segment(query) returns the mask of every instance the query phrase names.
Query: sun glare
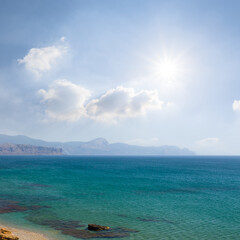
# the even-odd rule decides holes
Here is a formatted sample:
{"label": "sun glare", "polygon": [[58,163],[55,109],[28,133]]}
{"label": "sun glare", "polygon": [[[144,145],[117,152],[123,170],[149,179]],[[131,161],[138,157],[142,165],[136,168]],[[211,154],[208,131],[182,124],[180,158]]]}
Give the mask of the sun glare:
{"label": "sun glare", "polygon": [[167,86],[173,88],[177,87],[182,84],[183,78],[185,74],[186,70],[184,66],[185,65],[183,60],[181,56],[175,57],[165,55],[160,58],[156,59],[152,59],[150,60],[151,64],[151,70],[150,70],[152,74],[151,78],[153,82],[161,85],[162,86]]}
{"label": "sun glare", "polygon": [[172,79],[177,77],[180,71],[179,67],[176,63],[176,62],[169,60],[165,60],[161,62],[158,65],[159,69],[158,70],[160,75],[164,78],[168,79]]}

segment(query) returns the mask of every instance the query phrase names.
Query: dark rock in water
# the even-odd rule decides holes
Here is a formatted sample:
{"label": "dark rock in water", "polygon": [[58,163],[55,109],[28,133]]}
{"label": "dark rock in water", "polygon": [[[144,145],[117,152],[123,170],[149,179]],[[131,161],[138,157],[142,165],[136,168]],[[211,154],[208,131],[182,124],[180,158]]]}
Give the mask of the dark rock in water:
{"label": "dark rock in water", "polygon": [[1,228],[0,231],[0,240],[19,240],[19,238],[15,236],[8,230],[4,228]]}
{"label": "dark rock in water", "polygon": [[[128,233],[134,233],[139,231],[125,228],[110,228],[112,229],[102,230],[89,230],[91,231],[84,229],[86,230],[71,229],[67,229],[62,231],[63,234],[72,236],[72,237],[84,239],[99,238],[121,238],[128,237],[131,235]],[[100,227],[104,227],[106,226],[102,226]]]}
{"label": "dark rock in water", "polygon": [[[59,219],[57,215],[50,209],[41,209],[41,211],[33,211],[28,214],[25,218],[30,221],[36,224],[47,226],[57,230],[61,231],[62,234],[70,236],[81,239],[104,238],[120,238],[129,237],[131,233],[135,233],[139,231],[126,228],[120,228],[122,227],[114,228],[110,228],[110,227],[93,224],[89,224],[87,229],[85,225],[80,224],[80,221],[70,220],[65,220]],[[83,227],[86,229],[78,229]]]}
{"label": "dark rock in water", "polygon": [[45,209],[45,210],[30,212],[32,213],[28,215],[24,218],[31,222],[35,224],[46,226],[48,226],[57,230],[61,230],[60,231],[67,229],[74,229],[82,227],[85,227],[85,225],[80,224],[80,221],[72,220],[65,220],[59,219],[57,215],[52,211],[49,209]]}
{"label": "dark rock in water", "polygon": [[1,199],[0,200],[0,214],[5,213],[16,212],[20,212],[30,210],[35,210],[45,208],[50,208],[47,206],[34,205],[30,206],[23,206],[21,205],[16,201]]}
{"label": "dark rock in water", "polygon": [[27,207],[19,205],[16,203],[12,203],[12,201],[9,202],[7,201],[3,202],[1,202],[0,207],[0,214],[14,212],[18,212],[27,211],[28,209]]}
{"label": "dark rock in water", "polygon": [[95,231],[109,230],[110,228],[111,227],[105,226],[104,226],[93,224],[88,224],[88,230]]}
{"label": "dark rock in water", "polygon": [[67,230],[63,230],[62,233],[66,235],[72,236],[72,237],[84,239],[99,238],[119,238],[127,237],[131,236],[127,233],[123,233],[107,231],[99,232],[94,232],[87,230],[69,229]]}

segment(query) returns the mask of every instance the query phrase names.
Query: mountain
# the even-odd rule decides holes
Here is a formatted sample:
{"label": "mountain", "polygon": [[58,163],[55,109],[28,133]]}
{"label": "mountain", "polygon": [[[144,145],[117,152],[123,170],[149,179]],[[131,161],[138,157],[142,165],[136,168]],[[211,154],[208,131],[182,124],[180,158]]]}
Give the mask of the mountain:
{"label": "mountain", "polygon": [[62,149],[49,147],[35,146],[23,144],[14,144],[6,143],[4,144],[0,144],[0,155],[62,155]]}
{"label": "mountain", "polygon": [[47,146],[49,145],[48,142],[42,141],[44,140],[35,139],[25,136],[22,135],[12,136],[1,134],[0,135],[0,144],[8,143],[19,144],[28,144],[36,146]]}
{"label": "mountain", "polygon": [[20,135],[16,136],[11,136],[0,134],[0,144],[6,143],[17,144],[28,144],[34,146],[50,147],[55,148],[59,148],[63,149],[63,153],[69,155],[193,155],[193,152],[185,148],[182,149],[175,146],[146,147],[140,146],[131,145],[123,143],[114,143],[110,144],[103,138],[98,138],[91,141],[85,142],[76,141],[68,142],[49,142],[37,139],[29,138],[30,137]]}

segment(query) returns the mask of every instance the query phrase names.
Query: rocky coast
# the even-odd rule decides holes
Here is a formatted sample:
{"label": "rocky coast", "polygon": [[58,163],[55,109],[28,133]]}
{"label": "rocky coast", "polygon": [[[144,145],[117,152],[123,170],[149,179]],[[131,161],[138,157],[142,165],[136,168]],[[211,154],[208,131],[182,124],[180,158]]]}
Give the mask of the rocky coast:
{"label": "rocky coast", "polygon": [[39,233],[29,231],[24,229],[20,229],[7,226],[0,224],[0,240],[49,240],[49,238],[47,238],[43,235]]}

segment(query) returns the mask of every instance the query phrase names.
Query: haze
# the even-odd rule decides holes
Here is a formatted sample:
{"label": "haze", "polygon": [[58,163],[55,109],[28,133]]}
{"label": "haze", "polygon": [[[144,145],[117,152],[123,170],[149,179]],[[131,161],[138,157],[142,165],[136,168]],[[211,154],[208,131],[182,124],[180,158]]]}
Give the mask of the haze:
{"label": "haze", "polygon": [[188,148],[199,154],[240,154],[240,69],[239,65],[240,55],[240,1],[212,0],[183,0],[179,1],[169,0],[164,1],[156,0],[57,0],[51,1],[41,0],[29,1],[0,0],[0,133],[11,135],[19,134],[50,141],[69,141],[73,140],[86,141],[99,137],[105,138],[110,142],[121,142],[138,145],[149,146],[174,145]]}

